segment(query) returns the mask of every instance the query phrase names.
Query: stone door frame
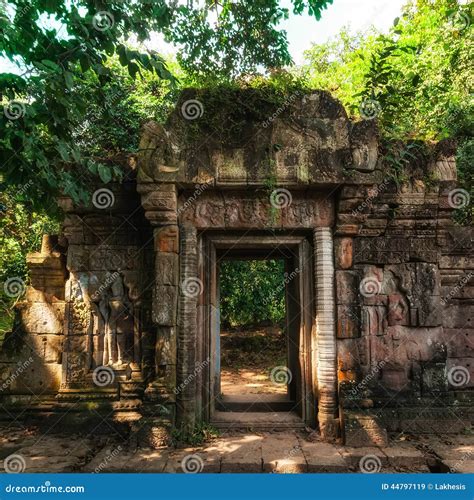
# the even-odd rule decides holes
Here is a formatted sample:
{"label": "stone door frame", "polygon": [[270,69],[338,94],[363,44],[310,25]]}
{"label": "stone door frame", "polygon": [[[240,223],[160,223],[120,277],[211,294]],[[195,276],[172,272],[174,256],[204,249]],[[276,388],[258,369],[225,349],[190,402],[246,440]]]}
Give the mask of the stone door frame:
{"label": "stone door frame", "polygon": [[[210,320],[202,317],[203,294],[195,294],[195,282],[203,279],[202,270],[198,270],[198,261],[204,253],[204,239],[200,235],[210,231],[222,231],[227,235],[254,234],[275,231],[276,238],[291,235],[312,234],[314,281],[314,320],[311,325],[311,350],[305,352],[310,353],[312,370],[312,392],[317,403],[317,419],[312,419],[310,410],[305,411],[305,418],[317,423],[324,439],[331,440],[339,435],[340,429],[337,389],[337,362],[335,308],[335,277],[333,243],[334,197],[323,192],[310,190],[293,192],[292,203],[278,211],[278,217],[273,217],[268,198],[257,189],[244,192],[240,189],[219,190],[212,186],[198,190],[191,196],[173,183],[147,183],[138,185],[146,215],[155,228],[155,287],[153,297],[152,317],[159,331],[169,332],[176,341],[175,357],[171,361],[177,373],[164,388],[170,401],[176,401],[176,425],[191,428],[203,417],[202,373],[207,373],[206,360],[202,355],[199,326],[201,322]],[[171,392],[167,386],[176,387]],[[193,293],[188,292],[189,283]],[[305,272],[312,273],[309,267]]]}
{"label": "stone door frame", "polygon": [[196,366],[203,367],[197,389],[201,399],[196,406],[203,420],[212,423],[215,409],[214,403],[216,398],[214,376],[217,371],[216,366],[218,362],[216,348],[219,309],[217,265],[217,252],[222,251],[245,252],[274,251],[276,255],[282,252],[294,256],[296,273],[289,285],[294,285],[298,296],[297,312],[299,321],[297,337],[299,341],[297,362],[299,366],[297,405],[302,420],[308,425],[314,427],[316,423],[316,410],[314,384],[317,376],[313,358],[314,348],[312,336],[312,329],[314,322],[313,252],[311,242],[311,232],[297,236],[283,233],[278,235],[260,234],[246,232],[244,236],[227,232],[215,232],[203,231],[198,236],[198,276],[203,286],[202,298],[199,305],[196,351],[197,355]]}

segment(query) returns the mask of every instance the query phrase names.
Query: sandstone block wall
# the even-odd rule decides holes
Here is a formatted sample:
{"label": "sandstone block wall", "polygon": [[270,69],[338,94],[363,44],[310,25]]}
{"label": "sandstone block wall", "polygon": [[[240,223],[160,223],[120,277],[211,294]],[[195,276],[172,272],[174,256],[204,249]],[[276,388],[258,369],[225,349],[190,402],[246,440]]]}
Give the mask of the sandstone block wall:
{"label": "sandstone block wall", "polygon": [[[236,91],[234,99],[239,111],[208,104],[206,91],[187,90],[164,126],[152,122],[144,125],[136,179],[128,179],[120,186],[96,186],[91,207],[74,207],[69,199],[60,200],[66,213],[61,236],[58,240],[46,239],[41,252],[30,256],[31,283],[20,309],[18,329],[5,340],[0,357],[1,380],[8,381],[1,394],[5,398],[74,400],[81,398],[154,402],[172,414],[177,403],[179,422],[194,423],[199,418],[201,379],[189,379],[200,360],[203,339],[196,339],[199,300],[182,289],[183,280],[196,280],[203,249],[198,247],[200,231],[222,231],[228,234],[301,234],[314,257],[320,249],[315,248],[313,234],[323,229],[334,261],[334,276],[320,284],[314,275],[314,295],[322,284],[328,299],[327,282],[333,287],[334,319],[315,306],[310,319],[312,335],[318,336],[323,324],[325,338],[336,343],[337,353],[330,359],[314,355],[331,388],[327,403],[331,427],[339,405],[341,418],[362,411],[393,408],[395,417],[380,427],[368,417],[355,424],[372,429],[382,441],[385,427],[398,429],[420,405],[446,412],[471,402],[474,384],[474,289],[473,228],[457,226],[452,217],[456,177],[453,148],[427,146],[428,154],[405,165],[402,179],[397,186],[385,159],[375,121],[350,122],[341,104],[324,92],[295,92],[278,109],[259,101],[263,111],[249,105],[253,93]],[[203,121],[191,121],[184,111],[187,103],[202,99]],[[285,194],[283,207],[272,206],[270,190]],[[96,370],[102,367],[113,380],[102,384]],[[319,380],[314,380],[314,393],[317,398]],[[17,363],[27,363],[21,372]]]}

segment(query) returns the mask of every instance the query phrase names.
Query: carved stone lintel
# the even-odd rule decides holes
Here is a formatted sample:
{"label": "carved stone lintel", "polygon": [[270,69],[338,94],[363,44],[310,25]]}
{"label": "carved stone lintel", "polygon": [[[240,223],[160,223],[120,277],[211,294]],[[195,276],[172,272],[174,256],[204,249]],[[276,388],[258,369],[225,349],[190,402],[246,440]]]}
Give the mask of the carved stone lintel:
{"label": "carved stone lintel", "polygon": [[297,192],[292,193],[287,190],[279,196],[276,190],[274,195],[275,199],[271,199],[271,194],[249,195],[247,193],[226,195],[214,192],[206,192],[197,197],[190,203],[190,196],[184,194],[180,199],[180,223],[190,224],[198,228],[226,228],[233,229],[248,228],[261,229],[269,227],[296,228],[312,228],[318,226],[330,226],[333,221],[333,204],[332,199],[318,194],[303,196]]}

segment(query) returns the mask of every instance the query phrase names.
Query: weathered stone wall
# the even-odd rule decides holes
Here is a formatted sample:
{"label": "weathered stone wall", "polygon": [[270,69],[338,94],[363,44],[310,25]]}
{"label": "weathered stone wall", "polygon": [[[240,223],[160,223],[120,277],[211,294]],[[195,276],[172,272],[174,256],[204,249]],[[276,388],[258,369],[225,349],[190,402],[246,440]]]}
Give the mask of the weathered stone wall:
{"label": "weathered stone wall", "polygon": [[65,284],[67,273],[65,265],[64,249],[58,243],[57,238],[44,236],[41,251],[28,256],[28,265],[30,269],[31,285],[26,291],[26,301],[19,304],[17,321],[15,323],[13,332],[7,334],[0,352],[0,395],[5,398],[4,403],[34,403],[42,397],[55,395],[59,389],[61,381],[61,367],[63,347],[63,334],[65,311]]}
{"label": "weathered stone wall", "polygon": [[19,394],[37,404],[42,404],[52,396],[63,401],[91,398],[128,399],[139,397],[143,392],[144,379],[154,377],[155,363],[153,352],[156,338],[150,315],[151,287],[154,279],[149,270],[153,257],[153,238],[151,228],[143,215],[134,181],[126,181],[120,186],[99,187],[94,191],[90,207],[75,207],[68,198],[60,200],[65,216],[59,245],[57,238],[45,237],[41,252],[28,257],[31,279],[24,301],[19,304],[19,316],[13,332],[8,335],[2,347],[2,379],[7,381],[1,395],[13,402]]}
{"label": "weathered stone wall", "polygon": [[[472,254],[472,227],[458,227],[452,219],[453,203],[449,199],[455,187],[455,167],[453,160],[440,154],[425,165],[416,164],[407,166],[408,179],[398,187],[388,180],[370,188],[347,185],[341,191],[335,231],[335,251],[338,315],[338,357],[341,403],[345,408],[355,410],[375,408],[371,414],[380,416],[386,428],[424,432],[436,428],[448,433],[462,430],[469,420],[468,411],[474,385],[474,330],[472,326],[472,309],[474,301],[474,260]],[[378,434],[377,426],[365,421],[369,433]],[[418,418],[421,411],[425,418]]]}
{"label": "weathered stone wall", "polygon": [[[143,378],[149,376],[148,370],[153,370],[154,360],[143,356],[143,351],[153,350],[154,336],[150,314],[150,290],[154,280],[149,272],[153,257],[153,241],[151,229],[143,214],[134,182],[127,181],[121,187],[99,188],[93,193],[93,208],[82,210],[70,206],[68,199],[63,201],[66,216],[63,227],[63,236],[67,243],[67,270],[69,274],[65,289],[64,349],[61,397],[67,399],[85,391],[110,393],[110,397],[128,397],[139,396],[143,391]],[[100,367],[110,367],[108,372]]]}
{"label": "weathered stone wall", "polygon": [[[255,91],[235,91],[233,109],[210,105],[206,91],[187,90],[166,124],[145,123],[140,149],[137,182],[127,181],[121,186],[98,186],[91,207],[76,207],[68,200],[61,200],[66,215],[59,243],[46,239],[42,251],[28,259],[33,279],[21,308],[21,327],[5,342],[0,362],[3,380],[12,374],[18,360],[35,359],[9,385],[3,394],[58,395],[61,401],[89,398],[145,402],[144,414],[153,419],[163,409],[171,418],[177,408],[177,423],[191,428],[200,417],[203,374],[197,372],[206,368],[198,323],[212,320],[201,317],[203,300],[187,289],[188,282],[199,286],[199,263],[204,254],[199,233],[208,230],[223,231],[227,234],[273,234],[301,234],[313,253],[314,283],[314,309],[309,316],[315,372],[312,389],[318,400],[319,422],[326,438],[337,438],[342,424],[348,441],[357,442],[356,434],[371,442],[383,442],[386,429],[401,430],[422,407],[427,418],[417,418],[418,425],[452,415],[463,425],[462,407],[472,398],[474,384],[473,287],[472,227],[457,227],[452,218],[456,171],[452,149],[427,147],[428,154],[405,165],[401,184],[391,181],[374,121],[350,122],[341,104],[324,92],[296,92],[278,106],[253,101]],[[197,106],[197,116],[187,112],[190,105]],[[106,384],[97,372],[105,368]]]}

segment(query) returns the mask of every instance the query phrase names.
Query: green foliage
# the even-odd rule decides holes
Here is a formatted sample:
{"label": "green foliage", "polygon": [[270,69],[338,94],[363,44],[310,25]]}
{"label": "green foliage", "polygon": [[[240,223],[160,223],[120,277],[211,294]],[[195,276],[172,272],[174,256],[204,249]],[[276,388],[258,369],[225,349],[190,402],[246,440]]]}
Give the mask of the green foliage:
{"label": "green foliage", "polygon": [[313,44],[311,49],[305,52],[306,63],[299,68],[295,72],[305,78],[311,88],[327,90],[338,99],[352,112],[359,109],[360,99],[357,95],[364,88],[365,80],[365,74],[368,69],[368,63],[365,56],[373,50],[376,44],[377,33],[372,29],[364,33],[360,32],[352,34],[344,27],[337,37],[323,44]]}
{"label": "green foliage", "polygon": [[379,120],[385,134],[391,138],[440,139],[447,137],[467,135],[472,123],[472,99],[470,95],[472,83],[472,74],[470,61],[473,50],[473,27],[468,23],[472,15],[469,6],[459,6],[455,0],[419,0],[408,2],[401,17],[395,20],[393,27],[387,35],[380,35],[372,28],[366,33],[349,34],[345,28],[336,39],[321,45],[314,45],[306,54],[307,63],[300,71],[306,75],[311,86],[329,90],[344,103],[352,114],[357,115],[361,105],[367,99],[375,99],[380,103],[381,109]]}
{"label": "green foliage", "polygon": [[[88,74],[77,88],[78,94],[84,99],[88,99],[88,106],[83,119],[82,125],[74,131],[75,140],[87,154],[108,163],[113,161],[125,153],[136,152],[138,148],[140,128],[144,121],[152,119],[160,122],[164,121],[175,102],[179,86],[161,78],[155,74],[149,74],[141,78],[132,78],[126,69],[121,66],[117,58],[113,57],[106,62],[113,78],[101,85],[96,75]],[[168,67],[177,66],[172,62],[168,62]]]}
{"label": "green foliage", "polygon": [[[98,177],[105,182],[121,176],[118,167],[97,157],[77,138],[91,114],[90,102],[96,102],[103,89],[112,93],[114,73],[108,61],[113,55],[133,80],[148,73],[175,84],[175,79],[163,59],[154,51],[137,50],[124,41],[134,38],[141,45],[154,32],[164,34],[167,40],[180,46],[179,60],[190,75],[203,76],[211,73],[225,79],[260,67],[279,67],[290,62],[285,33],[276,28],[279,20],[288,14],[287,9],[280,8],[277,0],[260,0],[256,2],[242,2],[206,0],[204,7],[188,1],[185,5],[163,0],[144,1],[128,0],[2,0],[0,14],[0,54],[19,66],[19,74],[2,74],[0,78],[0,101],[5,110],[0,116],[0,163],[5,181],[11,186],[23,186],[34,176],[35,183],[30,196],[40,204],[47,194],[63,193],[76,201],[87,201],[90,180]],[[299,14],[305,9],[317,17],[331,0],[294,0],[294,11]],[[124,128],[133,127],[140,114],[131,117],[131,123],[124,122]],[[114,136],[112,146],[121,139]],[[83,94],[87,86],[91,92]],[[122,93],[116,89],[114,95]],[[116,103],[114,109],[121,107]]]}
{"label": "green foliage", "polygon": [[[155,3],[138,4],[131,1],[96,2],[76,1],[13,0],[3,2],[5,8],[0,14],[0,53],[19,65],[21,75],[3,74],[0,80],[0,90],[5,111],[0,117],[0,162],[5,181],[11,186],[23,186],[34,176],[35,184],[30,193],[32,198],[41,202],[46,193],[56,194],[60,191],[76,200],[87,200],[85,185],[100,167],[104,177],[111,179],[118,174],[116,170],[85,154],[75,140],[74,131],[80,127],[88,108],[88,99],[84,99],[76,89],[89,75],[95,75],[102,86],[110,81],[111,73],[107,65],[107,58],[116,53],[132,77],[142,71],[154,72],[162,78],[173,79],[160,56],[132,51],[121,42],[134,33],[142,41],[150,29],[162,26],[170,15],[169,10]],[[145,24],[140,16],[149,20]]]}
{"label": "green foliage", "polygon": [[9,190],[0,193],[0,308],[2,319],[0,326],[0,332],[8,330],[13,319],[13,305],[19,297],[10,297],[5,293],[4,284],[6,280],[13,278],[20,278],[26,285],[28,278],[25,257],[27,253],[40,250],[42,235],[58,233],[58,222],[44,213],[34,211],[31,206],[25,205],[24,199],[28,196],[28,190],[32,185],[32,181],[24,187],[22,192]]}
{"label": "green foliage", "polygon": [[[190,75],[198,77],[213,75],[219,77],[225,81],[240,74],[251,73],[260,65],[267,68],[277,68],[291,63],[286,33],[277,27],[283,19],[287,19],[290,13],[288,8],[281,7],[278,0],[258,0],[250,2],[237,2],[230,0],[207,0],[201,8],[192,6],[192,1],[176,10],[177,16],[165,31],[168,40],[177,42],[182,48],[178,56],[179,63]],[[293,14],[302,14],[306,9],[310,15],[320,19],[322,10],[334,0],[293,0]]]}
{"label": "green foliage", "polygon": [[234,261],[224,261],[220,263],[220,309],[222,326],[240,326],[257,324],[263,321],[270,321],[274,323],[280,323],[285,317],[285,285],[284,264],[283,260],[255,260],[247,261],[238,260]]}
{"label": "green foliage", "polygon": [[210,424],[205,424],[199,423],[191,430],[173,428],[171,434],[173,444],[178,447],[187,445],[198,446],[215,438],[219,437],[219,431]]}

